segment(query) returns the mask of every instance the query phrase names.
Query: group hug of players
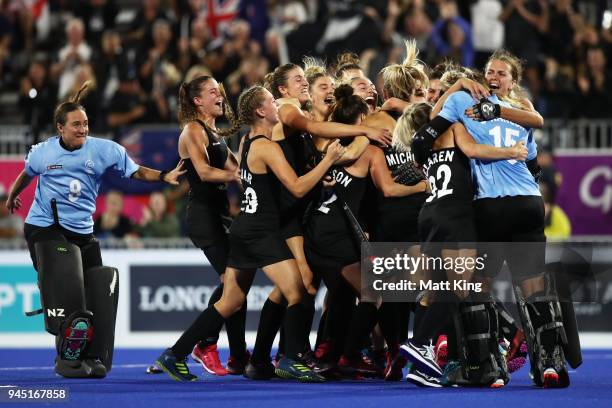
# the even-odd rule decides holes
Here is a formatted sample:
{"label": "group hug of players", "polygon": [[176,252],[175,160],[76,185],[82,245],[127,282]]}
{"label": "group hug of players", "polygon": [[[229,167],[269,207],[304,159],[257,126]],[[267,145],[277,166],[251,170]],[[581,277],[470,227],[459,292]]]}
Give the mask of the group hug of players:
{"label": "group hug of players", "polygon": [[[87,117],[78,97],[59,106],[54,117],[60,135],[34,147],[26,159],[25,169],[12,187],[6,205],[12,209],[20,207],[19,194],[35,176],[39,177],[35,201],[26,220],[26,237],[39,278],[46,329],[57,337],[56,373],[68,377],[104,377],[111,368],[118,286],[117,270],[102,266],[100,250],[92,234],[92,216],[101,174],[111,167],[125,177],[176,184],[183,173],[190,184],[187,212],[188,237],[201,249],[221,279],[206,308],[172,346],[161,354],[149,372],[163,371],[177,381],[196,381],[186,364],[189,355],[207,371],[216,375],[239,374],[258,381],[275,377],[318,383],[333,378],[378,377],[398,382],[409,362],[407,380],[420,386],[504,386],[530,355],[532,380],[540,387],[565,387],[570,384],[565,359],[573,368],[581,363],[576,331],[563,328],[569,306],[559,301],[544,267],[544,210],[537,183],[536,148],[531,129],[543,126],[543,120],[519,88],[522,67],[516,58],[503,50],[492,54],[483,74],[448,63],[429,70],[418,60],[415,42],[407,42],[405,61],[385,67],[381,73],[384,84],[382,99],[353,57],[341,56],[333,72],[314,59],[305,57],[304,68],[290,63],[276,68],[262,84],[243,90],[234,113],[216,79],[203,75],[181,85],[179,96],[179,166],[170,172],[138,167],[117,143],[87,137]],[[417,302],[361,302],[360,243],[364,241],[417,243],[406,249],[412,254],[452,257],[476,257],[475,242],[530,242],[528,257],[497,253],[484,273],[467,272],[461,278],[484,283],[483,292],[452,290],[421,293]],[[257,269],[261,269],[275,285],[262,309],[254,348],[249,353],[245,341],[246,297]],[[491,297],[488,286],[505,260],[511,271],[523,329],[519,329],[501,304]],[[322,281],[328,289],[315,346],[310,344],[315,296]],[[240,214],[229,222],[226,184],[240,181],[242,189]],[[225,368],[220,364],[216,343],[225,324],[231,353]],[[223,139],[248,126],[236,158]],[[457,276],[452,270],[422,271],[429,280],[452,280]],[[274,340],[280,330],[280,344],[273,364],[270,355]],[[232,125],[229,129],[217,128],[215,121],[224,115]],[[407,339],[410,313],[414,313],[413,338]]]}

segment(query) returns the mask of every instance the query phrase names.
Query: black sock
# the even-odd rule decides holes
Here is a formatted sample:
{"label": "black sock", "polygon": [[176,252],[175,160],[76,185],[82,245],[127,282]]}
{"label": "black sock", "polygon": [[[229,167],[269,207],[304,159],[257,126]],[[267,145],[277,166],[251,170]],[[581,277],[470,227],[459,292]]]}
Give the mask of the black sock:
{"label": "black sock", "polygon": [[322,313],[320,319],[317,331],[317,336],[315,345],[315,349],[317,348],[320,343],[326,339],[323,338],[325,329],[326,322],[328,314],[328,309],[326,308]]}
{"label": "black sock", "polygon": [[418,345],[422,345],[429,344],[435,335],[445,328],[449,319],[458,307],[459,299],[453,291],[440,292],[439,296],[427,310],[427,313],[423,316],[422,321],[418,328],[413,334],[413,342]]}
{"label": "black sock", "polygon": [[286,332],[285,333],[285,357],[296,360],[299,353],[304,352],[303,336],[302,336],[304,325],[304,320],[306,320],[306,312],[303,304],[298,303],[288,307],[285,316],[285,320],[284,324]]}
{"label": "black sock", "polygon": [[285,353],[285,343],[286,339],[285,334],[286,331],[284,322],[283,322],[280,327],[279,334],[279,340],[277,353],[280,355],[284,355]]}
{"label": "black sock", "polygon": [[269,362],[271,349],[277,333],[282,323],[286,308],[284,305],[277,304],[268,299],[267,299],[262,308],[260,318],[255,345],[253,351],[251,359],[257,363],[265,363]]}
{"label": "black sock", "polygon": [[402,304],[398,303],[384,302],[378,310],[378,321],[389,350],[393,350],[397,349],[399,342],[399,316]]}
{"label": "black sock", "polygon": [[344,348],[344,356],[350,359],[358,358],[360,354],[360,348],[375,326],[377,319],[377,309],[375,303],[364,302],[360,302],[353,313],[350,326],[347,337],[346,344]]}
{"label": "black sock", "polygon": [[315,313],[314,296],[307,294],[304,297],[303,303],[305,308],[306,318],[305,318],[303,334],[304,351],[308,351],[311,350],[310,338],[309,338]]}
{"label": "black sock", "polygon": [[[220,300],[223,292],[223,283],[220,283],[215,289],[209,298],[208,307],[212,307],[216,302]],[[204,346],[214,344],[218,342],[220,330],[216,333],[216,336],[210,336],[200,342]]]}
{"label": "black sock", "polygon": [[423,318],[427,311],[429,307],[430,306],[425,306],[423,305],[419,302],[417,302],[415,310],[415,314],[413,326],[413,335],[418,331],[421,324],[423,320]]}
{"label": "black sock", "polygon": [[218,338],[221,329],[224,323],[224,319],[214,306],[210,306],[200,314],[192,324],[181,336],[172,348],[174,355],[181,359],[191,353],[192,349],[196,345],[198,341],[214,344],[214,342],[210,343],[210,339]]}
{"label": "black sock", "polygon": [[229,343],[230,355],[240,360],[246,355],[245,330],[247,307],[246,299],[240,310],[230,317],[227,320],[225,325]]}

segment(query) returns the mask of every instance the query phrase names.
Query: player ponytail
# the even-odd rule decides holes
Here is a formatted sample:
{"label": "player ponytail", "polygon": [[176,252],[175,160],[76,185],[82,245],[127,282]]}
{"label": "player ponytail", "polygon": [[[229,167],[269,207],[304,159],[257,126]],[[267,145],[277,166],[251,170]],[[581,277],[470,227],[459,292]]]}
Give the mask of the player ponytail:
{"label": "player ponytail", "polygon": [[428,87],[428,80],[423,63],[417,58],[419,52],[417,48],[415,40],[405,41],[406,53],[406,57],[401,64],[393,64],[383,68],[381,72],[384,84],[385,98],[395,97],[408,102],[418,86]]}
{"label": "player ponytail", "polygon": [[355,124],[360,116],[361,115],[368,115],[368,105],[362,97],[353,94],[353,88],[349,84],[344,84],[335,89],[334,94],[335,100],[330,117],[330,121],[347,124]]}
{"label": "player ponytail", "polygon": [[57,127],[58,124],[63,126],[66,124],[66,120],[68,113],[78,110],[85,112],[85,108],[81,105],[80,101],[86,96],[88,92],[88,87],[89,89],[93,82],[88,80],[84,82],[80,89],[76,93],[70,97],[65,101],[59,104],[56,108],[54,112],[54,122]]}

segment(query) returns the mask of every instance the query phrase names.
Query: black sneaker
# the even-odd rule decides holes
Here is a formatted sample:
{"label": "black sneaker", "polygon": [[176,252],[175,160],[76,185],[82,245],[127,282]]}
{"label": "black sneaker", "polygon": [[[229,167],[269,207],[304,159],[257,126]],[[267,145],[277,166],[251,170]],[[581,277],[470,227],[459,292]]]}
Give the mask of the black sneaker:
{"label": "black sneaker", "polygon": [[91,377],[96,378],[104,378],[107,374],[107,370],[103,363],[98,359],[89,358],[85,358],[81,363],[88,366],[91,368]]}
{"label": "black sneaker", "polygon": [[285,379],[295,379],[301,382],[325,382],[326,380],[324,377],[316,373],[310,368],[299,362],[286,357],[284,357],[279,360],[277,368],[275,370],[276,375]]}
{"label": "black sneaker", "polygon": [[189,369],[186,363],[187,358],[179,359],[174,355],[170,348],[161,354],[156,361],[157,365],[167,374],[173,379],[177,381],[196,381],[197,377],[189,372]]}
{"label": "black sneaker", "polygon": [[317,359],[314,353],[310,349],[304,353],[298,353],[298,360],[308,367],[312,369],[316,373],[320,374],[324,374],[328,372],[336,366],[330,363],[323,362]]}
{"label": "black sneaker", "polygon": [[421,346],[414,343],[410,340],[408,340],[400,346],[400,352],[408,361],[413,363],[414,367],[421,372],[429,376],[438,378],[442,376],[443,372],[436,362],[434,357],[433,346],[429,346],[425,345]]}
{"label": "black sneaker", "polygon": [[421,372],[416,369],[410,369],[406,377],[406,381],[410,383],[414,384],[420,387],[427,387],[440,388],[444,386],[439,378],[429,376]]}
{"label": "black sneaker", "polygon": [[272,363],[268,361],[263,363],[254,363],[251,359],[247,364],[244,369],[243,374],[244,377],[253,380],[269,380],[275,377],[275,368]]}

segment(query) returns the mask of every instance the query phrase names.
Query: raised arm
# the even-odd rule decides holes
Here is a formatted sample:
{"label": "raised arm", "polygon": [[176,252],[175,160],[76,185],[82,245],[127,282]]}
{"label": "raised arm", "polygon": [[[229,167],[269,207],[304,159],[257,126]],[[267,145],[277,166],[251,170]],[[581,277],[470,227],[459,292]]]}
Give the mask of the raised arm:
{"label": "raised arm", "polygon": [[286,160],[281,148],[277,143],[267,141],[266,145],[258,149],[264,162],[287,189],[297,198],[301,198],[313,188],[326,173],[329,169],[342,155],[346,149],[339,144],[339,141],[335,140],[328,148],[327,153],[318,165],[310,171],[299,178],[293,169]]}
{"label": "raised arm", "polygon": [[[493,103],[487,100],[480,101],[480,102],[465,110],[465,114],[471,118],[478,121],[489,120],[499,117],[526,127],[535,128],[542,128],[544,124],[544,119],[535,109],[532,104],[528,99],[522,99],[521,102],[524,108],[520,109],[512,107],[508,107]],[[485,117],[483,113],[483,104],[487,104],[491,106],[491,114]]]}
{"label": "raised arm", "polygon": [[384,145],[390,144],[392,141],[391,133],[385,129],[377,129],[364,126],[350,125],[331,122],[321,122],[312,120],[306,117],[299,108],[291,104],[284,104],[279,109],[279,116],[282,123],[292,128],[307,132],[313,135],[325,138],[331,138],[352,137],[358,135],[363,135]]}

